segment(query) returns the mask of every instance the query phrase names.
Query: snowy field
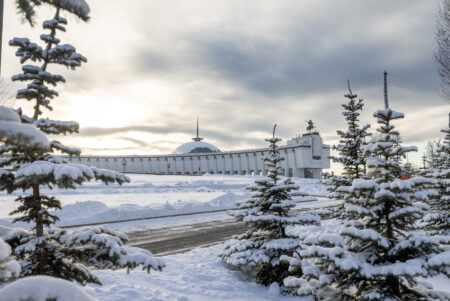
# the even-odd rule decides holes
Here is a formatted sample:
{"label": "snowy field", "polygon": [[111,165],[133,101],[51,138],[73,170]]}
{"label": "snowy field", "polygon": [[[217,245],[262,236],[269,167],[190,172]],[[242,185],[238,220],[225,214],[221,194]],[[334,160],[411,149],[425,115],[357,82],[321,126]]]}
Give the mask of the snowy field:
{"label": "snowy field", "polygon": [[[225,176],[215,175],[193,176],[180,176],[144,175],[130,174],[131,182],[120,186],[116,184],[107,186],[100,182],[90,182],[74,190],[50,189],[43,190],[43,193],[54,196],[61,201],[63,207],[61,211],[56,212],[60,219],[56,226],[70,225],[159,216],[213,210],[233,208],[236,200],[247,198],[251,195],[244,188],[254,182],[257,177],[245,176]],[[0,225],[11,225],[12,216],[7,215],[19,205],[14,201],[15,195],[9,195],[1,193]],[[301,192],[319,195],[327,194],[318,180],[302,179],[296,179]],[[129,227],[147,226],[156,227],[168,219],[159,221],[152,220],[110,225],[115,228],[130,231]],[[204,216],[196,216],[191,218],[198,220],[228,218],[226,212]],[[187,218],[172,218],[169,222],[178,223]],[[27,228],[26,224],[13,224],[17,226]]]}

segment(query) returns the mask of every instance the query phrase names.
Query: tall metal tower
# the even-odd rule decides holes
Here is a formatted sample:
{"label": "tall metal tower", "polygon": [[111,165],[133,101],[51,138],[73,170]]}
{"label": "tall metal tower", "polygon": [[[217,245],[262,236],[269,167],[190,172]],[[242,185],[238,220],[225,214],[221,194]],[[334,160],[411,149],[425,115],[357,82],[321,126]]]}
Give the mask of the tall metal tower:
{"label": "tall metal tower", "polygon": [[196,141],[200,141],[204,139],[200,137],[199,136],[199,130],[198,115],[197,117],[197,126],[196,137],[192,138],[192,140]]}
{"label": "tall metal tower", "polygon": [[384,101],[385,109],[388,109],[389,107],[388,100],[387,83],[387,73],[385,70],[383,74],[384,76]]}

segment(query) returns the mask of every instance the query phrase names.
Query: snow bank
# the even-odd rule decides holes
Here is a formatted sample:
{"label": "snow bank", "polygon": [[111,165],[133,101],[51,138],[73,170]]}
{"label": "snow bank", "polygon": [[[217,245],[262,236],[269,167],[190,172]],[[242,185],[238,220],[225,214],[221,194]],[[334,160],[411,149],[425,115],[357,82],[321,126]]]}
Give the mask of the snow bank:
{"label": "snow bank", "polygon": [[[5,280],[16,277],[19,275],[20,271],[20,266],[18,262],[11,257],[11,249],[9,245],[0,238],[0,283]],[[4,300],[2,299],[0,298],[0,300]]]}
{"label": "snow bank", "polygon": [[65,280],[46,276],[30,276],[13,282],[0,289],[0,300],[5,301],[21,301],[25,300],[42,301],[52,300],[55,299],[59,301],[96,301],[95,294],[92,289],[82,287]]}
{"label": "snow bank", "polygon": [[[54,189],[50,191],[44,187],[41,191],[45,194],[51,195],[61,200],[63,210],[54,212],[60,219],[55,226],[60,226],[152,217],[235,208],[235,202],[250,197],[250,193],[244,189],[258,178],[257,177],[245,176],[229,176],[219,175],[197,176],[170,176],[138,175],[130,174],[131,183],[124,183],[121,187],[117,184],[108,185],[98,182],[90,182],[73,190]],[[7,215],[18,206],[14,199],[18,194],[9,195],[1,193],[4,211],[0,212],[0,225],[29,228],[29,225],[22,223],[11,224],[12,218]],[[294,179],[295,183],[300,186],[303,193],[324,195],[327,193],[324,189],[319,180],[299,179]],[[293,198],[298,201],[309,201],[310,199],[301,196]],[[28,174],[29,170],[22,170],[23,174]],[[33,172],[37,172],[33,166]]]}

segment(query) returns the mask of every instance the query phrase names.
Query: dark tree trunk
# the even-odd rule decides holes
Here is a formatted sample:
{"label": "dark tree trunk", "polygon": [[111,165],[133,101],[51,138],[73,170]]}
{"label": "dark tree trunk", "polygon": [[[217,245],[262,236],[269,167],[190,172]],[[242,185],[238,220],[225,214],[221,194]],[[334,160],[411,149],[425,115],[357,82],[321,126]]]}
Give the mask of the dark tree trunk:
{"label": "dark tree trunk", "polygon": [[[33,188],[33,196],[35,204],[35,209],[37,213],[35,223],[36,221],[36,236],[41,238],[44,234],[43,216],[39,213],[41,209],[40,196],[39,185],[34,183]],[[38,246],[39,249],[40,247],[38,262],[38,269],[40,275],[45,274],[46,258],[45,250],[42,246]]]}

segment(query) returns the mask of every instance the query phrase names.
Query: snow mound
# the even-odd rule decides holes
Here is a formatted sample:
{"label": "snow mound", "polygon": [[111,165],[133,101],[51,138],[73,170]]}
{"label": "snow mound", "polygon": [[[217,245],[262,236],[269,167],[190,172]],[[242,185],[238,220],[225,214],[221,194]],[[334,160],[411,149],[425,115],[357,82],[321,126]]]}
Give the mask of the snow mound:
{"label": "snow mound", "polygon": [[16,281],[0,289],[0,300],[9,301],[21,301],[25,300],[42,301],[52,300],[55,299],[59,301],[96,301],[95,294],[93,290],[76,285],[68,281],[56,278],[45,276],[31,276]]}

